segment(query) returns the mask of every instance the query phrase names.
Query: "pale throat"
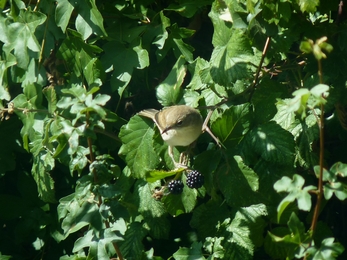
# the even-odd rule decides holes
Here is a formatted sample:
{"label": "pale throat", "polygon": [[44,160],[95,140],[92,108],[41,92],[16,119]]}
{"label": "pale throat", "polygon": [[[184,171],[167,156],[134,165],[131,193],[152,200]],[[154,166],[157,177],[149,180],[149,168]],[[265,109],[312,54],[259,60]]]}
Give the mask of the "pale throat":
{"label": "pale throat", "polygon": [[162,138],[168,145],[173,146],[187,146],[194,142],[199,136],[201,133],[201,131],[195,131],[197,130],[191,127],[182,127],[180,128],[174,128],[170,129],[163,133],[161,133]]}

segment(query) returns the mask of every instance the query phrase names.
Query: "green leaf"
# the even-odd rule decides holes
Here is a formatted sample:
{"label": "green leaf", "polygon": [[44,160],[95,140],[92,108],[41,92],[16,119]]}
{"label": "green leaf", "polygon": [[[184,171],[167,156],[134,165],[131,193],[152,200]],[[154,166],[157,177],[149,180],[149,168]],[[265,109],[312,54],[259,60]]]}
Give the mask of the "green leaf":
{"label": "green leaf", "polygon": [[171,71],[164,81],[157,87],[156,94],[157,97],[159,102],[164,106],[169,106],[177,104],[180,98],[181,92],[182,94],[181,87],[181,86],[186,75],[186,69],[185,62],[186,62],[183,56],[180,56],[178,60],[176,62]]}
{"label": "green leaf", "polygon": [[[55,162],[53,156],[48,152],[43,150],[38,153],[36,151],[35,154],[32,169],[32,174],[37,184],[38,192],[40,197],[43,201],[52,203],[56,202],[55,195],[54,186],[54,182],[49,172],[52,171],[55,166]],[[36,141],[41,143],[41,139]]]}
{"label": "green leaf", "polygon": [[224,143],[227,141],[232,141],[237,143],[241,140],[249,127],[250,113],[249,109],[250,109],[249,103],[237,106],[233,106],[225,110],[216,120],[211,123],[211,129],[213,133],[217,136],[222,143]]}
{"label": "green leaf", "polygon": [[56,22],[62,29],[64,33],[72,14],[73,10],[77,11],[77,15],[76,19],[75,24],[77,30],[82,36],[84,40],[86,39],[93,33],[99,36],[106,36],[107,34],[103,26],[103,18],[96,6],[95,1],[93,0],[83,0],[73,1],[63,0],[59,0],[58,3],[55,15]]}
{"label": "green leaf", "polygon": [[199,236],[203,237],[207,237],[212,235],[216,233],[216,226],[230,216],[230,209],[228,209],[228,205],[219,199],[220,200],[211,200],[195,208],[193,212],[193,217],[191,218],[190,225],[198,231]]}
{"label": "green leaf", "polygon": [[[75,77],[80,77],[85,69],[92,61],[96,53],[102,52],[101,48],[91,44],[86,43],[82,38],[80,34],[75,31],[68,30],[69,37],[66,37],[60,46],[57,52],[57,58],[63,59],[66,63],[65,64],[71,73],[72,70]],[[89,75],[86,76],[90,79],[92,77]],[[72,85],[79,85],[76,83]]]}
{"label": "green leaf", "polygon": [[277,99],[276,108],[277,106],[277,113],[273,118],[274,121],[278,124],[284,129],[290,132],[296,137],[292,130],[300,123],[296,120],[294,111],[288,109],[288,108],[287,104],[289,100],[283,100]]}
{"label": "green leaf", "polygon": [[199,102],[201,98],[200,94],[198,92],[194,91],[186,90],[185,88],[183,98],[184,99],[184,103],[189,106],[194,107],[198,107],[199,103]]}
{"label": "green leaf", "polygon": [[29,61],[29,57],[37,58],[40,51],[41,47],[35,35],[35,32],[38,26],[44,23],[46,19],[46,15],[42,13],[38,12],[33,12],[29,10],[24,11],[22,10],[20,15],[22,19],[17,22],[10,23],[5,27],[0,27],[0,34],[6,35],[6,41],[3,47],[4,52],[9,53],[13,50],[13,52],[17,60],[17,66],[24,69],[28,68]]}
{"label": "green leaf", "polygon": [[145,181],[139,180],[136,187],[138,191],[137,196],[136,196],[139,201],[139,212],[144,213],[148,213],[145,215],[150,215],[151,217],[156,218],[160,217],[166,213],[163,203],[153,198],[153,191],[154,191],[156,187],[161,187],[161,185],[159,181],[158,181],[154,183],[146,183]]}
{"label": "green leaf", "polygon": [[208,69],[209,67],[209,63],[204,59],[200,57],[199,57],[194,60],[194,61],[187,65],[187,67],[189,71],[192,75],[192,78],[190,82],[187,86],[187,89],[196,90],[202,89],[207,86],[203,82],[200,74],[201,74],[204,69]]}
{"label": "green leaf", "polygon": [[[197,192],[195,189],[191,189],[189,188],[185,185],[183,189],[183,190],[182,194],[178,195],[170,194],[169,195],[164,197],[162,200],[168,213],[176,217],[180,215],[180,214],[187,213],[191,212],[194,208],[196,204]],[[182,182],[185,183],[186,181],[186,176],[182,174]]]}
{"label": "green leaf", "polygon": [[90,226],[96,230],[100,230],[102,225],[102,218],[100,214],[98,206],[92,200],[94,196],[90,191],[90,181],[83,181],[79,184],[76,189],[76,193],[61,199],[59,207],[58,206],[59,217],[63,218],[62,227],[64,231],[65,237],[69,236],[70,234],[75,232],[86,226]]}
{"label": "green leaf", "polygon": [[105,78],[105,74],[102,67],[101,63],[99,59],[94,58],[89,61],[89,62],[86,66],[83,71],[83,73],[87,81],[89,88],[90,88],[96,85],[97,86],[101,86],[102,84],[102,82]]}
{"label": "green leaf", "polygon": [[217,10],[217,2],[215,2],[209,15],[211,18],[215,28],[212,42],[215,48],[214,49],[210,61],[211,67],[210,73],[215,83],[223,86],[227,86],[239,79],[244,79],[252,76],[252,64],[258,66],[258,57],[255,56],[248,38],[244,30],[238,29],[233,29],[220,19],[220,15]]}
{"label": "green leaf", "polygon": [[46,98],[48,102],[48,112],[52,114],[55,112],[57,105],[57,97],[55,89],[53,86],[51,86],[44,88],[42,91]]}
{"label": "green leaf", "polygon": [[222,236],[226,238],[222,241],[222,245],[225,251],[224,254],[228,256],[229,259],[253,259],[252,257],[254,253],[254,244],[251,238],[251,229],[253,236],[261,236],[264,227],[265,227],[264,223],[260,218],[267,215],[266,207],[262,204],[252,205],[253,206],[247,207],[239,208],[235,215],[234,219],[231,222],[230,219],[225,219],[224,222],[219,225],[220,236]]}
{"label": "green leaf", "polygon": [[202,249],[202,243],[200,242],[193,242],[192,246],[189,248],[182,247],[177,251],[173,254],[174,259],[177,260],[202,260],[207,259],[203,256]]}
{"label": "green leaf", "polygon": [[311,200],[311,196],[308,192],[317,188],[313,186],[308,186],[304,188],[303,187],[305,180],[300,175],[294,174],[293,178],[292,180],[286,176],[281,179],[274,184],[274,189],[278,192],[287,192],[289,193],[281,202],[277,207],[278,215],[277,219],[279,223],[282,214],[288,205],[296,199],[298,203],[298,208],[302,210],[309,211],[311,208],[312,203]]}
{"label": "green leaf", "polygon": [[[346,168],[347,170],[346,164],[339,163],[335,163],[331,168],[329,171],[323,168],[323,181],[327,182],[323,185],[324,192],[324,196],[326,200],[330,199],[335,193],[335,195],[338,199],[342,201],[346,199],[347,197],[347,184],[346,184],[338,179],[342,176],[345,177],[346,173]],[[317,177],[318,178],[320,174],[320,166],[314,166],[314,171]]]}
{"label": "green leaf", "polygon": [[158,170],[150,171],[147,175],[147,179],[146,177],[147,182],[155,182],[155,181],[163,179],[167,177],[175,175],[184,171],[183,167],[178,169],[175,169],[170,171]]}
{"label": "green leaf", "polygon": [[111,81],[112,91],[118,91],[118,94],[122,97],[124,91],[130,81],[135,68],[138,69],[142,69],[149,66],[149,58],[147,50],[142,48],[142,44],[140,39],[135,39],[130,45],[126,46],[122,43],[114,41],[111,41],[104,45],[103,47],[105,54],[101,59],[103,66],[108,70],[113,70]]}
{"label": "green leaf", "polygon": [[174,11],[185,17],[189,18],[193,17],[196,12],[203,7],[212,3],[212,0],[203,0],[199,1],[191,0],[186,1],[188,0],[182,1],[178,1],[178,3],[170,3],[170,5],[164,10],[173,11]]}
{"label": "green leaf", "polygon": [[184,59],[189,62],[193,62],[193,54],[194,48],[190,45],[186,44],[182,39],[175,39],[174,37],[173,41],[176,45],[180,51]]}
{"label": "green leaf", "polygon": [[[235,156],[229,158],[225,164],[220,164],[216,172],[216,176],[218,185],[226,200],[229,205],[234,206],[247,206],[255,203],[260,200],[260,196],[255,192],[258,188],[258,177],[256,173],[250,168],[246,166],[240,156]],[[243,196],[244,192],[248,194],[247,196]]]}
{"label": "green leaf", "polygon": [[311,240],[311,233],[305,233],[305,227],[303,223],[299,219],[295,213],[293,212],[288,222],[289,234],[282,237],[277,236],[270,233],[268,233],[274,242],[281,243],[285,244],[286,255],[291,258],[295,257],[303,257],[308,246]]}
{"label": "green leaf", "polygon": [[40,108],[42,103],[42,90],[41,86],[35,83],[34,84],[26,85],[24,88],[23,92],[26,96],[28,101],[28,103],[30,103],[32,108]]}
{"label": "green leaf", "polygon": [[319,6],[319,0],[297,0],[299,5],[300,5],[300,10],[303,12],[314,13],[316,10],[317,6]]}
{"label": "green leaf", "polygon": [[95,257],[98,259],[105,259],[113,256],[116,252],[113,246],[109,246],[114,242],[121,241],[124,239],[117,235],[114,228],[106,228],[99,233],[102,233],[98,236],[94,230],[90,230],[82,237],[81,237],[76,240],[72,251],[76,253],[84,248],[90,248],[89,252],[88,257],[92,258]]}
{"label": "green leaf", "polygon": [[252,149],[257,155],[261,156],[264,160],[269,161],[276,163],[283,164],[292,165],[294,158],[295,144],[292,135],[274,122],[270,121],[271,122],[266,123],[254,128],[246,135],[245,139],[248,149]]}
{"label": "green leaf", "polygon": [[321,259],[332,260],[337,259],[338,256],[341,255],[344,250],[344,246],[339,243],[334,242],[335,238],[331,237],[332,238],[327,238],[323,240],[319,248],[315,247],[311,247],[307,249],[307,255],[308,253],[307,259],[312,260],[317,260]]}
{"label": "green leaf", "polygon": [[166,29],[166,28],[170,26],[170,19],[165,16],[162,10],[159,14],[160,16],[160,20],[161,22],[159,23],[158,32],[156,33],[156,37],[154,41],[153,40],[153,44],[157,46],[158,49],[162,49],[164,47],[165,43],[165,42],[168,38],[168,33]]}
{"label": "green leaf", "polygon": [[61,0],[57,1],[57,7],[55,11],[55,21],[57,25],[57,26],[61,27],[62,30],[65,34],[66,29],[70,19],[72,13],[74,9],[74,7],[72,3],[71,3],[67,0]]}
{"label": "green leaf", "polygon": [[335,174],[335,176],[347,177],[347,164],[339,162],[335,163],[332,167],[331,165],[330,172],[331,172]]}
{"label": "green leaf", "polygon": [[138,222],[132,222],[129,226],[126,232],[124,237],[124,241],[120,245],[120,250],[125,258],[130,259],[141,259],[142,251],[144,247],[142,243],[143,238],[146,234],[146,232],[142,226],[142,224]]}
{"label": "green leaf", "polygon": [[7,69],[10,67],[14,66],[16,63],[15,55],[9,54],[6,60],[1,60],[0,58],[0,100],[4,100],[9,101],[10,99],[10,94],[8,90],[8,78]]}
{"label": "green leaf", "polygon": [[224,239],[225,238],[215,238],[207,237],[205,242],[203,246],[206,251],[211,254],[212,260],[214,256],[216,259],[223,259],[224,257],[224,249],[221,244]]}
{"label": "green leaf", "polygon": [[310,93],[308,89],[303,88],[293,92],[293,94],[294,98],[290,100],[291,101],[286,104],[288,105],[287,109],[290,111],[296,112],[300,114],[302,119],[306,117],[306,115],[307,103],[310,96]]}
{"label": "green leaf", "polygon": [[138,116],[133,116],[127,124],[122,127],[120,131],[119,137],[122,141],[123,144],[119,150],[119,154],[123,156],[128,166],[130,167],[135,178],[146,178],[146,174],[151,170],[155,169],[156,165],[159,163],[159,159],[154,150],[153,146],[153,142],[154,130],[148,126],[149,120],[144,120]]}

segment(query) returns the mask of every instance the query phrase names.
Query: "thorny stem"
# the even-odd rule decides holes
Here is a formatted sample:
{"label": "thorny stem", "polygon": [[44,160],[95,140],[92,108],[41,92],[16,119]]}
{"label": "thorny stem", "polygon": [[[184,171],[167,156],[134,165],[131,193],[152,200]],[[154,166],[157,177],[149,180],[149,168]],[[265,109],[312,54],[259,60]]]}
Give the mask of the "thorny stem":
{"label": "thorny stem", "polygon": [[243,95],[246,93],[250,93],[250,95],[248,99],[249,101],[251,100],[255,90],[260,74],[261,69],[271,40],[271,37],[268,37],[265,43],[264,48],[262,54],[261,60],[258,67],[257,66],[257,71],[255,76],[253,82],[252,86],[242,93],[238,94],[233,97],[225,98],[221,101],[215,105],[211,106],[198,107],[200,108],[198,109],[211,109],[213,110],[230,101],[233,99],[236,99],[238,96]]}
{"label": "thorny stem", "polygon": [[263,63],[269,46],[271,39],[271,37],[267,37],[267,39],[264,46],[261,59],[258,67],[256,73],[251,89],[252,89],[252,91],[249,97],[249,101],[251,100],[255,90],[258,80],[262,66]]}
{"label": "thorny stem", "polygon": [[[318,184],[317,201],[315,207],[312,221],[311,226],[312,235],[313,235],[316,228],[317,223],[322,199],[323,195],[323,179],[324,147],[324,104],[321,104],[320,109],[321,110],[320,119],[318,123],[320,135],[320,149],[319,160],[320,168]],[[318,73],[321,85],[323,83],[322,68],[321,60],[318,60]]]}

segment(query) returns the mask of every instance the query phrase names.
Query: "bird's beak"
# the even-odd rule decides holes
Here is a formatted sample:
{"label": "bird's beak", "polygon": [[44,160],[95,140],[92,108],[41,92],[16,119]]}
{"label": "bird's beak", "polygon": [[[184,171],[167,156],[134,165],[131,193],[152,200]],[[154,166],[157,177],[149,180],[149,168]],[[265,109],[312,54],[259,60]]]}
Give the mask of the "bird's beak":
{"label": "bird's beak", "polygon": [[165,127],[161,133],[161,135],[162,135],[171,129],[171,127],[166,127],[166,129]]}

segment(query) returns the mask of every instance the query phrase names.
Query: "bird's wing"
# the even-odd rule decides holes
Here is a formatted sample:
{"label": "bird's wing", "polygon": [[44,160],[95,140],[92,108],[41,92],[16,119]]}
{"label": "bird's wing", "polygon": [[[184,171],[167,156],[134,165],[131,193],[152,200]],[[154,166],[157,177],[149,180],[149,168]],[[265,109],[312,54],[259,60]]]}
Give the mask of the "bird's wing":
{"label": "bird's wing", "polygon": [[138,114],[138,115],[150,118],[155,121],[155,116],[159,111],[155,109],[147,109],[140,111]]}

